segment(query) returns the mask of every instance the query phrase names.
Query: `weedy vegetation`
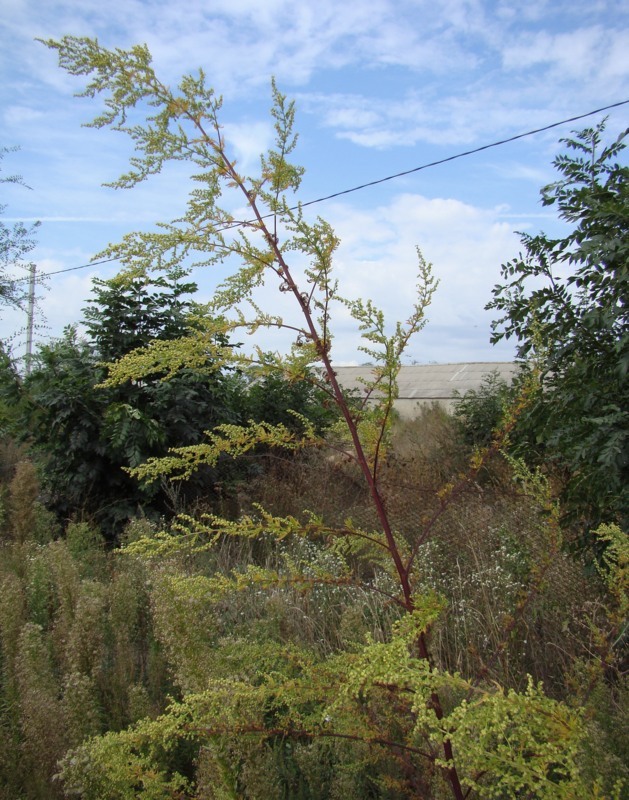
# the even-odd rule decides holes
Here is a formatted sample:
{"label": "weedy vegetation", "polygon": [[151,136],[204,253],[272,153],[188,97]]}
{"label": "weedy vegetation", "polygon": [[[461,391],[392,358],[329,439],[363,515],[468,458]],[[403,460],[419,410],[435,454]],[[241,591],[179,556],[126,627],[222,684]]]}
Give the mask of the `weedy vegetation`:
{"label": "weedy vegetation", "polygon": [[[519,420],[537,401],[544,366],[536,362],[511,394],[486,391],[464,401],[458,422],[438,408],[425,409],[413,423],[395,420],[396,377],[408,342],[422,330],[437,281],[419,250],[416,298],[405,321],[389,325],[373,302],[344,297],[332,271],[337,238],[325,220],[309,221],[295,198],[303,171],[290,160],[296,144],[293,104],[272,86],[276,141],[253,177],[240,174],[220,124],[221,102],[200,72],[171,89],[157,78],[146,47],[109,51],[88,38],[47,42],[68,72],[88,79],[83,95],[103,98],[104,109],[90,125],[125,132],[135,147],[129,170],[112,185],[129,189],[173,162],[185,161],[194,171],[187,207],[178,219],[151,232],[130,234],[106,252],[124,262],[119,287],[186,265],[233,267],[207,306],[193,306],[177,322],[177,337],[155,336],[107,364],[92,392],[140,386],[145,398],[187,375],[256,374],[250,407],[261,408],[260,383],[286,397],[290,386],[315,386],[319,405],[334,411],[322,420],[308,403],[281,420],[264,413],[220,422],[196,440],[125,463],[140,487],[176,485],[229,463],[249,463],[247,473],[221,473],[224,494],[189,501],[160,521],[135,517],[110,547],[86,514],[76,515],[60,537],[40,500],[36,472],[25,458],[4,484],[0,608],[0,798],[76,797],[85,800],[271,798],[471,798],[615,798],[627,797],[626,688],[622,659],[627,613],[627,541],[618,515],[588,531],[601,556],[588,574],[564,524],[553,473],[512,453]],[[340,306],[349,312],[362,336],[362,350],[375,367],[359,399],[344,392],[334,371],[332,315]],[[293,344],[285,355],[235,347],[231,342],[266,327],[289,329]],[[265,283],[292,300],[296,314],[286,319],[260,306],[257,291]],[[247,220],[235,218],[220,198],[236,194],[247,207]],[[123,412],[133,421],[133,392]]]}

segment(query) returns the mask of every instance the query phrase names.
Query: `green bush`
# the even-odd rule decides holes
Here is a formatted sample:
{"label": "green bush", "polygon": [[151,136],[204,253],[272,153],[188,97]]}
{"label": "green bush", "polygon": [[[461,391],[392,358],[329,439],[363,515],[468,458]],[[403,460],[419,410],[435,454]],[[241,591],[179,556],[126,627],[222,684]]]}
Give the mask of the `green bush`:
{"label": "green bush", "polygon": [[463,441],[468,445],[474,447],[486,447],[490,445],[504,417],[506,408],[513,395],[506,381],[502,379],[497,371],[493,371],[483,378],[481,385],[478,389],[470,389],[463,396],[456,392],[457,399],[454,409],[454,415],[459,425]]}

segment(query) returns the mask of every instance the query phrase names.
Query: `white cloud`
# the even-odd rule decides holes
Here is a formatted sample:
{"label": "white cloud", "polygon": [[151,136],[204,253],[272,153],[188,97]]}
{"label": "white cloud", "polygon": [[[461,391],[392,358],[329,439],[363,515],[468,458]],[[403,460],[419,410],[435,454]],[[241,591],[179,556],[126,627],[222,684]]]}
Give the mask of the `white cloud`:
{"label": "white cloud", "polygon": [[548,110],[521,106],[510,91],[497,88],[490,90],[480,88],[471,91],[467,95],[438,97],[410,91],[404,97],[393,99],[378,99],[357,95],[343,95],[303,94],[299,96],[301,104],[309,113],[319,117],[325,126],[335,129],[338,137],[362,146],[380,149],[391,149],[399,146],[410,147],[422,142],[432,144],[458,146],[469,144],[483,138],[489,140],[507,132],[522,131],[537,124],[541,126],[551,121]]}
{"label": "white cloud", "polygon": [[520,180],[524,180],[528,182],[533,182],[536,186],[541,187],[550,183],[554,178],[554,174],[550,165],[546,168],[539,167],[515,162],[503,162],[494,168],[495,172],[505,178]]}
{"label": "white cloud", "polygon": [[[414,194],[400,194],[390,203],[370,210],[358,209],[346,203],[335,203],[326,209],[326,214],[341,242],[335,258],[335,271],[341,295],[353,299],[371,299],[383,310],[390,331],[398,320],[406,320],[412,310],[417,279],[416,245],[420,247],[426,260],[431,262],[440,285],[427,312],[428,325],[409,349],[407,359],[449,361],[484,360],[487,356],[491,317],[483,308],[491,298],[491,289],[498,280],[500,265],[518,252],[518,238],[512,231],[514,226],[502,218],[504,208],[479,208],[451,199],[430,199]],[[359,363],[366,358],[356,349],[360,343],[357,327],[343,306],[336,304],[332,308],[333,330],[336,336],[332,353],[336,363]],[[270,277],[266,287],[256,293],[256,300],[265,311],[278,315],[291,324],[300,324],[300,317],[292,297],[279,292],[277,282]],[[294,336],[274,333],[262,335],[263,348],[286,348]],[[513,357],[512,347],[503,347],[495,355],[496,360]],[[293,274],[300,275],[301,258],[293,255],[288,262],[296,267]]]}
{"label": "white cloud", "polygon": [[234,149],[237,161],[237,169],[242,173],[249,174],[258,172],[260,164],[260,155],[268,150],[273,142],[274,132],[271,122],[263,121],[251,121],[240,123],[229,123],[224,126],[225,137],[230,147]]}
{"label": "white cloud", "polygon": [[[129,193],[98,188],[125,169],[131,143],[106,131],[82,130],[79,123],[90,118],[101,101],[74,101],[71,96],[82,84],[56,67],[56,55],[33,41],[33,36],[90,35],[112,48],[148,42],[158,70],[171,83],[202,64],[212,85],[226,96],[224,123],[242,170],[255,168],[273,133],[267,117],[270,75],[291,95],[299,90],[300,124],[309,169],[307,190],[314,197],[381,175],[394,173],[622,99],[628,73],[627,14],[610,0],[501,0],[500,4],[482,0],[373,0],[339,4],[337,0],[191,0],[184,6],[164,0],[5,0],[0,46],[0,68],[10,77],[0,86],[1,142],[22,144],[14,167],[36,191],[11,194],[8,211],[17,218],[45,219],[40,252],[65,267],[88,261],[91,254],[126,232],[180,215],[185,201],[185,166],[177,165]],[[483,307],[498,273],[498,265],[518,249],[511,228],[532,226],[539,207],[531,190],[553,179],[549,164],[556,147],[556,130],[515,150],[492,150],[481,171],[470,160],[422,175],[422,189],[428,196],[389,194],[406,183],[390,184],[377,196],[378,208],[357,209],[370,193],[350,196],[356,204],[327,204],[321,212],[335,223],[343,239],[337,266],[349,292],[382,300],[390,320],[406,314],[414,275],[414,244],[420,244],[443,280],[422,339],[442,354],[447,333],[458,346],[488,337]],[[51,283],[69,297],[86,292],[80,299],[49,305],[51,316],[60,317],[63,305],[77,315],[90,286],[63,282],[60,276]],[[351,348],[338,339],[339,352],[352,360]],[[280,299],[274,288],[268,298],[274,308]],[[470,188],[470,172],[479,185]]]}
{"label": "white cloud", "polygon": [[567,32],[553,33],[546,31],[530,32],[520,37],[503,51],[503,62],[506,69],[518,71],[531,67],[545,65],[552,69],[555,77],[565,82],[576,79],[583,79],[589,82],[599,82],[601,75],[612,76],[626,75],[629,70],[629,29],[611,29],[599,26],[580,28]]}
{"label": "white cloud", "polygon": [[[337,130],[340,137],[362,146],[380,148],[424,142],[452,144],[461,143],[537,119],[555,107],[560,115],[565,108],[597,101],[619,90],[629,71],[626,29],[599,24],[558,31],[552,29],[562,9],[556,3],[500,4],[499,13],[481,0],[450,0],[440,3],[383,0],[339,5],[335,0],[273,1],[263,3],[246,0],[213,2],[210,11],[202,0],[191,0],[184,9],[165,0],[115,0],[107,5],[91,0],[75,3],[53,0],[33,13],[33,1],[13,4],[9,22],[12,35],[25,42],[21,56],[29,70],[51,87],[67,94],[80,84],[54,67],[54,56],[32,42],[32,35],[58,36],[67,33],[97,36],[108,46],[123,46],[146,41],[150,46],[157,66],[173,82],[184,72],[205,66],[210,83],[230,97],[251,96],[275,74],[282,87],[305,87],[316,73],[358,69],[374,77],[374,89],[368,94],[362,88],[354,93],[308,92],[310,111],[322,114],[324,124]],[[393,94],[377,86],[384,69],[404,69],[407,79]],[[586,19],[592,4],[570,3],[567,25]],[[526,25],[547,19],[548,29],[526,30]],[[569,88],[557,96],[556,81]],[[24,99],[33,87],[25,84]],[[446,91],[440,82],[448,77]],[[602,92],[601,79],[608,81]]]}
{"label": "white cloud", "polygon": [[11,127],[15,127],[32,124],[42,119],[44,115],[42,111],[24,106],[13,105],[4,109],[3,116],[5,124]]}
{"label": "white cloud", "polygon": [[[451,71],[453,63],[469,66],[477,57],[458,40],[459,36],[483,31],[480,4],[449,2],[445,14],[428,3],[396,2],[392,0],[373,0],[366,4],[339,4],[334,0],[296,3],[291,0],[276,0],[272,2],[213,2],[210,10],[205,2],[191,0],[184,9],[164,0],[148,3],[141,0],[114,0],[107,4],[86,0],[78,4],[54,0],[34,10],[34,0],[15,5],[10,16],[11,34],[26,40],[33,36],[54,37],[66,34],[98,36],[106,46],[126,46],[138,42],[148,42],[156,61],[175,78],[184,62],[189,70],[202,64],[221,89],[231,93],[266,83],[271,73],[290,85],[304,84],[316,70],[357,64],[396,65],[433,72]],[[39,69],[40,79],[67,86],[67,79],[49,68],[50,61],[36,55],[31,67]]]}
{"label": "white cloud", "polygon": [[[418,195],[404,194],[396,197],[391,204],[368,213],[338,208],[335,228],[342,241],[338,256],[340,279],[349,296],[374,298],[391,324],[409,315],[416,278],[415,246],[419,246],[427,260],[431,262],[440,285],[428,311],[429,326],[409,352],[409,356],[424,360],[438,359],[423,347],[426,335],[432,326],[448,333],[450,343],[465,338],[468,332],[484,338],[485,352],[489,334],[489,318],[483,308],[491,296],[491,289],[498,279],[500,264],[517,253],[517,238],[512,232],[512,226],[499,218],[502,209],[481,209],[450,199],[428,199]],[[471,356],[460,343],[451,360],[466,360]],[[352,358],[345,352],[340,359]]]}
{"label": "white cloud", "polygon": [[[495,85],[486,85],[487,81],[469,86],[466,91],[456,89],[444,94],[440,83],[420,91],[411,89],[393,98],[344,93],[300,93],[299,98],[301,106],[324,126],[333,129],[338,137],[368,148],[389,149],[414,146],[419,143],[458,146],[495,140],[556,122],[577,112],[586,112],[624,97],[618,94],[619,75],[629,76],[629,56],[625,57],[612,48],[610,58],[602,61],[598,71],[591,66],[586,79],[584,73],[588,68],[574,67],[573,82],[568,86],[566,75],[552,81],[545,72],[539,72],[516,86],[497,77]],[[560,59],[569,56],[556,53],[552,57],[551,67],[561,73]],[[600,75],[606,71],[615,75],[601,91]],[[565,85],[562,92],[557,91],[558,82]]]}

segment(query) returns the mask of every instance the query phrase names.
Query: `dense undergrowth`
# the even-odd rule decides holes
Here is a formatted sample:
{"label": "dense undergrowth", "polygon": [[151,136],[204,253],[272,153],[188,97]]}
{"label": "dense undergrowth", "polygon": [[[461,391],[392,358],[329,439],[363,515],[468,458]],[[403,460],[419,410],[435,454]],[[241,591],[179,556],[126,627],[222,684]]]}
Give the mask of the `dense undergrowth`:
{"label": "dense undergrowth", "polygon": [[[316,451],[294,457],[261,456],[260,478],[235,488],[230,508],[240,518],[258,519],[263,512],[311,526],[311,536],[213,536],[198,532],[193,547],[172,549],[156,524],[138,518],[127,525],[121,550],[106,549],[101,534],[87,521],[74,521],[62,530],[39,503],[36,471],[20,450],[5,442],[2,535],[0,566],[0,798],[253,798],[364,798],[443,797],[436,760],[414,743],[407,697],[380,680],[353,698],[366,714],[362,734],[333,735],[320,719],[326,693],[338,694],[325,713],[347,714],[347,683],[369,642],[369,670],[395,644],[404,615],[393,599],[395,588],[386,567],[368,553],[330,542],[331,530],[350,523],[369,531],[373,515],[354,463]],[[627,797],[627,694],[616,640],[626,562],[612,561],[616,584],[606,585],[604,572],[587,572],[583,559],[568,553],[541,492],[499,456],[486,466],[438,519],[429,538],[419,548],[422,593],[437,604],[428,640],[433,668],[453,677],[442,685],[442,701],[450,711],[465,697],[482,706],[482,686],[501,685],[503,720],[483,744],[511,771],[510,758],[536,759],[519,737],[517,698],[527,698],[548,716],[549,729],[539,732],[538,746],[557,746],[554,789],[521,794],[508,782],[484,780],[473,753],[460,762],[470,797]],[[456,421],[435,406],[412,422],[398,423],[383,473],[384,496],[395,528],[411,548],[442,500],[435,489],[457,476],[468,458]],[[218,585],[254,569],[277,574],[276,585],[248,580],[228,592]],[[192,529],[190,520],[180,520],[170,531],[185,538]],[[285,727],[289,705],[293,727],[297,705],[303,722],[302,731]],[[483,739],[483,728],[461,726],[460,736]],[[260,719],[250,692],[257,686],[264,700]],[[576,765],[567,781],[561,759]],[[317,509],[317,525],[304,509]],[[319,685],[303,686],[304,674]],[[277,703],[268,684],[276,684]]]}
{"label": "dense undergrowth", "polygon": [[[458,422],[434,407],[411,423],[394,423],[397,380],[407,345],[422,329],[438,280],[418,248],[415,291],[404,319],[390,324],[373,300],[344,296],[333,271],[338,238],[324,219],[309,220],[296,197],[304,169],[293,163],[295,106],[272,84],[275,141],[251,175],[241,174],[221,119],[221,100],[200,70],[174,88],[158,79],[146,46],[108,50],[92,39],[68,36],[48,43],[68,72],[87,81],[82,96],[104,100],[90,126],[123,131],[133,142],[131,168],[110,185],[131,189],[174,161],[193,166],[187,209],[154,231],[130,233],[100,255],[121,260],[121,274],[100,287],[90,322],[92,344],[83,344],[71,330],[59,344],[44,350],[28,381],[8,365],[2,370],[2,430],[29,440],[46,492],[40,494],[35,468],[17,448],[3,488],[0,626],[0,797],[102,800],[265,799],[583,800],[627,797],[626,624],[629,609],[626,516],[626,256],[627,169],[619,163],[624,134],[601,151],[604,122],[564,142],[573,155],[556,157],[560,180],[542,190],[542,201],[573,227],[565,240],[523,236],[525,255],[501,267],[504,282],[494,290],[495,338],[515,336],[527,365],[512,392],[482,392],[462,402]],[[372,370],[356,395],[343,390],[333,365],[333,321],[339,313],[352,320]],[[229,272],[206,305],[183,301],[180,280],[192,266],[227,267]],[[279,328],[291,341],[284,353],[241,348],[238,341],[262,329]],[[262,308],[258,290],[262,285],[280,292]],[[247,209],[244,221],[233,219],[233,200]],[[176,300],[177,314],[166,313],[165,295]],[[129,518],[130,507],[154,512]],[[126,507],[112,517],[109,501]],[[137,340],[137,320],[148,326]]]}

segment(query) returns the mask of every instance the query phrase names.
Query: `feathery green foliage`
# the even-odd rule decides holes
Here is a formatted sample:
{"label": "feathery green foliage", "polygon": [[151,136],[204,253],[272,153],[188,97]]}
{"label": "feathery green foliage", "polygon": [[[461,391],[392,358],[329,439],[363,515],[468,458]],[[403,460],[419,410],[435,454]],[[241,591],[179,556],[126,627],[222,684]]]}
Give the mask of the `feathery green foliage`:
{"label": "feathery green foliage", "polygon": [[568,472],[563,498],[564,506],[586,531],[602,522],[616,522],[626,529],[629,512],[627,501],[629,408],[629,333],[627,299],[629,295],[629,167],[623,160],[627,131],[608,144],[605,140],[605,121],[578,134],[562,141],[568,150],[554,160],[560,179],[542,189],[542,204],[557,208],[560,219],[570,227],[565,237],[522,234],[524,253],[501,267],[504,282],[493,289],[494,299],[487,306],[501,315],[494,323],[493,341],[513,337],[518,341],[518,355],[525,360],[534,356],[541,368],[541,389],[525,416],[521,448],[534,458],[540,447],[544,461]]}
{"label": "feathery green foliage", "polygon": [[[437,283],[420,253],[417,298],[406,321],[390,329],[373,302],[341,297],[331,267],[338,240],[324,220],[309,221],[291,196],[298,188],[303,171],[288,160],[296,145],[293,105],[272,85],[276,146],[261,158],[260,171],[251,178],[239,173],[219,120],[221,103],[200,72],[171,89],[156,77],[146,47],[108,51],[93,40],[68,37],[47,45],[58,51],[62,68],[89,79],[83,95],[104,97],[104,111],[90,124],[126,132],[136,148],[129,170],[112,185],[130,188],[175,161],[186,161],[196,170],[185,213],[156,232],[130,234],[106,252],[121,259],[129,276],[186,263],[204,267],[237,259],[241,263],[222,283],[188,341],[158,349],[164,375],[198,358],[201,339],[267,327],[287,328],[295,338],[287,356],[254,350],[250,356],[222,351],[220,366],[254,364],[262,375],[286,375],[291,381],[311,380],[315,366],[321,388],[338,410],[340,423],[325,437],[303,416],[303,432],[267,422],[220,426],[201,441],[134,469],[139,476],[185,475],[224,456],[240,457],[262,443],[276,448],[331,447],[351,464],[371,504],[367,522],[328,523],[315,514],[281,516],[262,510],[234,521],[210,514],[203,519],[181,519],[174,530],[131,542],[120,555],[150,572],[153,618],[180,696],[159,716],[85,742],[64,756],[60,773],[68,793],[84,797],[199,797],[200,786],[208,797],[321,797],[322,785],[335,797],[352,778],[355,797],[543,798],[596,796],[593,782],[578,769],[584,734],[582,715],[526,679],[520,687],[504,687],[492,679],[509,637],[534,597],[542,593],[560,542],[555,508],[541,477],[520,468],[521,483],[535,498],[546,543],[514,607],[499,620],[506,638],[483,657],[476,675],[453,672],[436,662],[430,639],[449,608],[447,600],[427,584],[424,548],[514,423],[511,415],[466,472],[443,488],[411,536],[398,529],[383,477],[401,357],[410,338],[420,330]],[[363,351],[378,363],[359,403],[345,396],[333,368],[332,312],[337,303],[349,311],[363,337]],[[321,634],[368,597],[379,602],[381,619],[362,640]],[[110,382],[142,379],[156,370],[150,345],[122,359],[110,370]],[[300,319],[291,323],[258,307],[257,289],[267,281],[293,300]],[[77,631],[103,613],[101,588],[84,585],[74,624]],[[93,671],[102,642],[85,634],[89,652],[70,647],[70,665]],[[313,757],[327,740],[332,750],[318,788],[311,783]],[[228,209],[233,193],[247,203],[249,220],[237,224]],[[339,767],[339,754],[351,746],[353,775]],[[323,606],[326,622],[314,622]],[[247,558],[233,560],[232,552],[247,553]]]}

